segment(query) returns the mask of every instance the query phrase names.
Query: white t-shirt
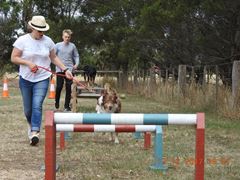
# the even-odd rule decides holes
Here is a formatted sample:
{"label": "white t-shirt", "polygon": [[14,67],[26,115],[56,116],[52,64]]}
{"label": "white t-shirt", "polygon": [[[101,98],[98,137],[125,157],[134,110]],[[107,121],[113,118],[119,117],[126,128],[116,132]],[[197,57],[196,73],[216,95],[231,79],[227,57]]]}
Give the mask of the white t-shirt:
{"label": "white t-shirt", "polygon": [[[22,51],[22,56],[20,57],[26,60],[31,61],[36,64],[36,65],[41,66],[50,70],[50,66],[51,62],[49,55],[51,50],[54,49],[55,44],[54,43],[48,36],[43,35],[43,36],[40,40],[36,40],[32,38],[30,34],[25,34],[17,39],[14,43],[13,46],[18,49]],[[31,70],[28,66],[24,65],[20,65],[19,74],[23,79],[33,82],[37,82],[46,79],[51,76],[51,72],[49,72],[43,69],[39,68],[37,72],[35,73],[31,72]]]}

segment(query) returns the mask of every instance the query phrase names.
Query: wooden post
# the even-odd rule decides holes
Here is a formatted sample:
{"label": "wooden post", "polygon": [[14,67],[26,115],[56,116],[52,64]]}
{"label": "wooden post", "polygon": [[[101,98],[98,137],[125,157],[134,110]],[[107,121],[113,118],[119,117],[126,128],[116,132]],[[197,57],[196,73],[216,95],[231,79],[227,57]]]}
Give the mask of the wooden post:
{"label": "wooden post", "polygon": [[184,98],[185,97],[186,91],[186,65],[179,65],[178,78],[178,91],[179,97],[181,94]]}
{"label": "wooden post", "polygon": [[207,82],[208,84],[207,79],[208,75],[207,70],[207,66],[204,66],[203,73],[203,78],[202,87],[204,99],[204,102],[207,102],[207,98],[206,94],[207,90],[208,86],[207,88]]}
{"label": "wooden post", "polygon": [[150,88],[151,84],[150,80],[151,76],[151,70],[148,70],[146,76],[147,80],[146,78],[147,84],[147,97],[151,97],[151,86]]}
{"label": "wooden post", "polygon": [[142,69],[141,74],[143,80],[142,83],[145,83],[146,75],[145,70],[143,70]]}
{"label": "wooden post", "polygon": [[136,68],[134,71],[134,84],[133,82],[134,86],[134,90],[137,86],[138,88],[138,72]]}
{"label": "wooden post", "polygon": [[174,98],[174,94],[175,80],[175,70],[176,69],[172,68],[172,75],[171,88],[171,100],[175,99]]}
{"label": "wooden post", "polygon": [[159,72],[159,84],[163,83],[162,82],[162,69],[160,69]]}
{"label": "wooden post", "polygon": [[219,69],[217,65],[215,66],[216,76],[216,85],[215,83],[216,88],[215,101],[215,107],[217,113],[218,111],[218,98],[219,84]]}
{"label": "wooden post", "polygon": [[202,85],[204,90],[205,91],[207,80],[207,68],[208,67],[204,66],[203,75],[203,81]]}
{"label": "wooden post", "polygon": [[195,73],[194,66],[192,66],[191,69],[191,85],[193,85],[195,81]]}
{"label": "wooden post", "polygon": [[165,81],[163,81],[167,84],[168,84],[168,80],[169,78],[168,73],[168,69],[166,67],[165,76]]}
{"label": "wooden post", "polygon": [[149,85],[150,89],[149,88],[150,91],[150,95],[152,96],[156,90],[155,87],[156,89],[156,78],[155,73],[153,69],[150,69],[150,77],[149,75],[150,81],[150,87]]}
{"label": "wooden post", "polygon": [[122,77],[123,79],[122,72],[123,71],[120,71],[118,72],[119,80],[118,86],[119,85],[118,87],[121,89],[123,88],[123,81]]}
{"label": "wooden post", "polygon": [[239,104],[240,106],[240,61],[234,61],[233,65],[232,74],[232,100],[233,98],[232,104],[232,108],[234,108],[234,109],[238,107]]}
{"label": "wooden post", "polygon": [[145,132],[144,135],[144,148],[145,150],[150,149],[151,145],[151,133],[149,132]]}
{"label": "wooden post", "polygon": [[67,132],[60,132],[60,149],[62,152],[65,148],[65,133]]}

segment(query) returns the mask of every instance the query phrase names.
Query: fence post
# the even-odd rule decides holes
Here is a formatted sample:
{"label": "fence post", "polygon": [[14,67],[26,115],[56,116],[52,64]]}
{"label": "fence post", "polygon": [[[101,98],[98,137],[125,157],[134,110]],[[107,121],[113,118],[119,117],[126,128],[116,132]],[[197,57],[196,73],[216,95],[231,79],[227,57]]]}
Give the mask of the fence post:
{"label": "fence post", "polygon": [[149,79],[150,77],[149,84],[150,82],[149,87],[150,96],[153,96],[154,92],[156,92],[156,78],[154,70],[152,68],[148,71],[150,71],[150,74]]}
{"label": "fence post", "polygon": [[216,74],[216,85],[215,83],[216,88],[215,103],[216,113],[218,113],[218,98],[219,84],[219,69],[217,65],[215,66]]}
{"label": "fence post", "polygon": [[182,95],[185,97],[186,91],[186,65],[179,65],[178,78],[178,92],[179,96]]}
{"label": "fence post", "polygon": [[207,96],[206,96],[208,85],[207,87],[208,80],[208,76],[209,76],[207,71],[207,67],[205,64],[203,71],[203,78],[202,87],[204,98],[204,102],[207,102]]}
{"label": "fence post", "polygon": [[165,82],[164,80],[165,84],[168,84],[168,80],[169,78],[168,73],[169,75],[168,70],[169,72],[168,68],[166,68],[165,75]]}
{"label": "fence post", "polygon": [[234,61],[233,65],[232,74],[232,101],[233,99],[232,104],[232,108],[236,108],[239,104],[240,106],[240,61]]}
{"label": "fence post", "polygon": [[192,86],[195,82],[195,70],[193,65],[191,68],[191,78],[190,82],[191,80],[191,84]]}
{"label": "fence post", "polygon": [[134,91],[135,91],[135,90],[138,86],[138,71],[136,68],[134,71],[134,81],[133,85],[134,83],[134,89],[133,87]]}
{"label": "fence post", "polygon": [[123,79],[122,75],[122,71],[119,71],[118,74],[118,88],[122,89],[123,87],[123,82],[122,77]]}
{"label": "fence post", "polygon": [[203,80],[202,85],[204,90],[205,90],[207,82],[207,75],[208,77],[207,71],[207,67],[205,64],[203,71]]}
{"label": "fence post", "polygon": [[174,94],[175,96],[174,89],[176,80],[175,77],[175,68],[172,68],[172,80],[170,84],[171,84],[171,100],[174,100]]}

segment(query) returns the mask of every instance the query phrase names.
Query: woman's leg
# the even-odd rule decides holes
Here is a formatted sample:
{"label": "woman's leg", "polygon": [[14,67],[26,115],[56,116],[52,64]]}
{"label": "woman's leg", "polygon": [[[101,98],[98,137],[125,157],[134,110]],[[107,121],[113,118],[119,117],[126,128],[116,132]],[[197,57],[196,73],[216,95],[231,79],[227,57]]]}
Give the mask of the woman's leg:
{"label": "woman's leg", "polygon": [[49,83],[49,79],[45,79],[45,80],[38,82],[34,83],[33,90],[32,107],[31,125],[32,132],[33,131],[37,131],[39,132],[41,128],[42,114],[42,106],[48,90]]}
{"label": "woman's leg", "polygon": [[21,91],[23,102],[24,113],[27,119],[29,125],[31,126],[32,107],[32,91],[33,83],[29,81],[25,80],[20,76],[19,82],[19,86]]}

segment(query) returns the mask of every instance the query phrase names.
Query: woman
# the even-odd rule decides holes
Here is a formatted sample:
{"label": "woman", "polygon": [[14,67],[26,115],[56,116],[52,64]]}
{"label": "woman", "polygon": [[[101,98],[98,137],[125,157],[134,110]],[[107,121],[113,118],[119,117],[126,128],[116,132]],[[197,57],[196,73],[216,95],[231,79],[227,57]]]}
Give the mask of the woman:
{"label": "woman", "polygon": [[30,141],[30,145],[35,146],[39,141],[39,134],[41,126],[42,116],[42,106],[48,90],[49,80],[51,73],[39,67],[43,67],[49,69],[51,62],[57,66],[62,69],[68,79],[72,79],[73,77],[71,71],[68,70],[57,56],[56,56],[54,48],[55,44],[48,36],[44,35],[45,31],[49,30],[49,26],[46,22],[44,16],[33,16],[32,19],[28,23],[28,24],[32,31],[31,32],[20,37],[15,41],[13,45],[13,49],[11,57],[11,61],[16,64],[20,65],[19,72],[20,79],[19,80],[19,85],[23,99],[24,113],[26,117],[27,121],[29,125],[28,134]]}

